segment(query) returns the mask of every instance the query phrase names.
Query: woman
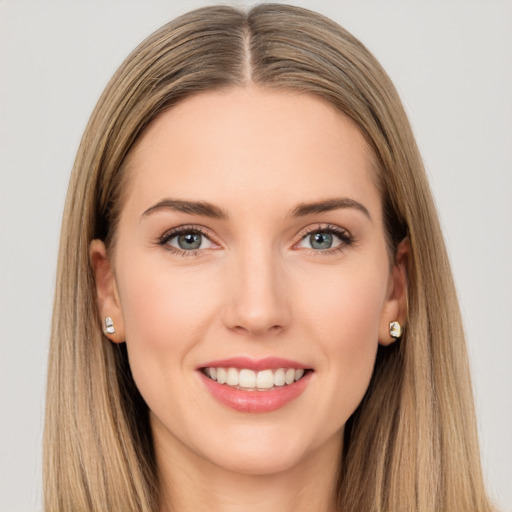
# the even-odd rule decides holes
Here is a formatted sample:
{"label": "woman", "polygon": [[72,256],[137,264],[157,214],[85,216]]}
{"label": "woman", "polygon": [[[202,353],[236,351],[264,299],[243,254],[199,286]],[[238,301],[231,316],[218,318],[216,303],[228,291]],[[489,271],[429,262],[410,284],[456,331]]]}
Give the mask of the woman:
{"label": "woman", "polygon": [[224,6],[192,12],[163,27],[139,46],[115,74],[94,111],[77,156],[65,212],[50,355],[45,447],[46,510],[282,510],[491,510],[483,489],[465,348],[455,292],[433,202],[411,131],[395,90],[383,70],[361,44],[333,22],[297,7],[262,5],[245,14]]}

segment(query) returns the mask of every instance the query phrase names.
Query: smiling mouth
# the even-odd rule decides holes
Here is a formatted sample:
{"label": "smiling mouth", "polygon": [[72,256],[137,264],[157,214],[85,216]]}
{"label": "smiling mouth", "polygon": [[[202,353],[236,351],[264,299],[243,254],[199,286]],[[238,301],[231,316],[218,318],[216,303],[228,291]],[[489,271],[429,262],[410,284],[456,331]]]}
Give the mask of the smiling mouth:
{"label": "smiling mouth", "polygon": [[267,391],[271,389],[288,386],[302,379],[311,370],[300,368],[289,368],[267,369],[260,371],[255,371],[250,369],[227,367],[205,367],[200,370],[206,377],[220,384],[224,384],[230,387],[246,391]]}

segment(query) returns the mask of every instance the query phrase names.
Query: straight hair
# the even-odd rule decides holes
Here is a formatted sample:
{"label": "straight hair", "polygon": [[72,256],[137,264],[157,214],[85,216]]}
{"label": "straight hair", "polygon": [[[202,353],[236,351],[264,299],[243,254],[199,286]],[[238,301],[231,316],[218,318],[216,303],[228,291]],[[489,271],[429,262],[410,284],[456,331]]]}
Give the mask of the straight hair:
{"label": "straight hair", "polygon": [[471,385],[462,324],[453,280],[434,203],[413,134],[396,90],[382,67],[359,41],[334,22],[310,10],[284,5],[262,4],[245,13],[230,7],[208,7],[187,13],[162,27],[140,44],[115,73],[98,102],[83,135],[71,177],[63,220],[50,346],[44,443],[44,504],[46,512],[81,510],[95,512],[159,511],[160,503],[158,477],[147,406],[133,382],[124,345],[113,344],[103,335],[97,308],[94,277],[89,258],[89,244],[95,237],[104,240],[111,251],[115,246],[116,229],[127,179],[125,160],[143,131],[158,115],[184,99],[200,92],[249,85],[316,95],[352,119],[358,126],[372,150],[377,166],[376,178],[382,201],[391,260],[397,245],[405,236],[409,239],[407,327],[401,341],[388,347],[379,347],[372,379],[363,401],[345,426],[344,450],[340,460],[338,507],[342,512],[492,511],[483,486]]}

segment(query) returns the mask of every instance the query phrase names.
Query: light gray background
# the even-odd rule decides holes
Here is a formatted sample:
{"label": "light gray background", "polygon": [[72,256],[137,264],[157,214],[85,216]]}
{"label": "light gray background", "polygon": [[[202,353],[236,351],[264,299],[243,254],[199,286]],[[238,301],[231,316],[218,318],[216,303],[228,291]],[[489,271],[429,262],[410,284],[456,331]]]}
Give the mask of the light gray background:
{"label": "light gray background", "polygon": [[[484,468],[491,495],[504,510],[512,511],[512,227],[512,3],[508,1],[303,1],[291,2],[311,8],[332,17],[359,37],[379,59],[395,82],[408,110],[431,180],[446,235],[464,316],[473,370]],[[0,512],[40,510],[41,446],[47,347],[61,214],[68,178],[78,143],[92,108],[114,70],[137,43],[166,21],[189,9],[217,2],[140,0],[75,2],[0,0],[0,429]],[[230,2],[244,7],[255,2]]]}

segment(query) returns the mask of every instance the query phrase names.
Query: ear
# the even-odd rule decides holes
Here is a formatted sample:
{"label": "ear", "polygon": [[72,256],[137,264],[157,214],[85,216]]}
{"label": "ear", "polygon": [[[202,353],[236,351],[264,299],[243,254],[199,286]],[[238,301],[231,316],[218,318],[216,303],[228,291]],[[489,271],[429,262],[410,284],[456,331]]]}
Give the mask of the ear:
{"label": "ear", "polygon": [[[101,317],[101,323],[105,337],[116,343],[121,343],[125,341],[124,325],[121,307],[113,270],[112,264],[103,241],[96,239],[91,241],[89,248],[89,255],[91,264],[94,272],[97,296],[97,303],[98,311]],[[105,318],[111,317],[115,331],[111,333],[106,332]]]}
{"label": "ear", "polygon": [[407,317],[407,270],[410,253],[410,246],[409,239],[405,238],[398,246],[395,255],[395,263],[390,273],[388,286],[387,297],[381,315],[379,326],[379,344],[387,346],[397,340],[390,335],[389,328],[390,322],[397,321],[404,330]]}

